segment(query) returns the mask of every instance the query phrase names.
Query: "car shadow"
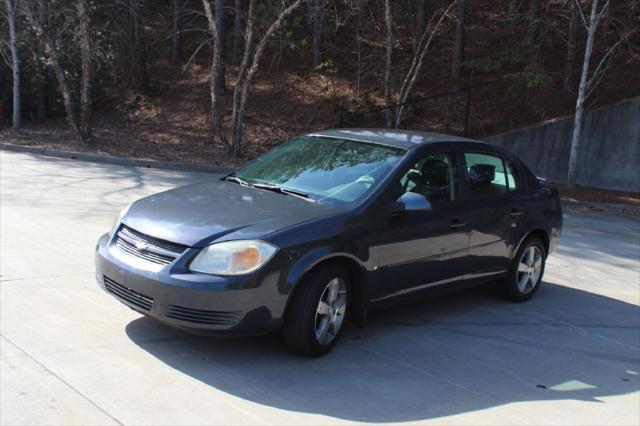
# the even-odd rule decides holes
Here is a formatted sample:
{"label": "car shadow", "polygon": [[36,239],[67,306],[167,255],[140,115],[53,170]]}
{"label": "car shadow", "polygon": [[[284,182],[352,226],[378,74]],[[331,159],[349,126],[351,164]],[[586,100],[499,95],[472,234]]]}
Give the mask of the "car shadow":
{"label": "car shadow", "polygon": [[318,414],[352,421],[387,422],[417,421],[489,408],[516,402],[570,399],[601,403],[600,397],[626,394],[640,390],[640,308],[636,305],[556,284],[545,283],[536,297],[526,304],[512,304],[494,297],[487,288],[478,288],[372,313],[365,329],[348,326],[335,350],[322,358],[308,359],[287,353],[277,335],[254,338],[217,339],[188,335],[145,317],[133,321],[125,327],[128,337],[143,349],[177,370],[223,392],[257,403],[283,410]]}

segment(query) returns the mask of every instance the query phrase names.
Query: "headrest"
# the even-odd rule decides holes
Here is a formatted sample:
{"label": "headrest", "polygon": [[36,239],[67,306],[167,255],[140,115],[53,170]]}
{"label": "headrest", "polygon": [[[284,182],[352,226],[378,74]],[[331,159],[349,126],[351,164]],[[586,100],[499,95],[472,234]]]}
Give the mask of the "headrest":
{"label": "headrest", "polygon": [[495,166],[487,164],[477,164],[472,166],[469,170],[469,175],[471,182],[475,185],[479,185],[490,184],[494,180],[495,176]]}
{"label": "headrest", "polygon": [[448,174],[449,165],[444,161],[438,159],[432,158],[428,158],[424,163],[422,168],[421,173],[426,176],[440,176]]}

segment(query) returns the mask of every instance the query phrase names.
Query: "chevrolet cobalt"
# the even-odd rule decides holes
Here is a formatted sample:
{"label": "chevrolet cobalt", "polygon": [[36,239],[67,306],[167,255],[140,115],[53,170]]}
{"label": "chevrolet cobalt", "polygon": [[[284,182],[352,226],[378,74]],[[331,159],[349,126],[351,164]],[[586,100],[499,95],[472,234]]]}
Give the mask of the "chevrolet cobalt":
{"label": "chevrolet cobalt", "polygon": [[328,352],[335,344],[347,316],[362,325],[368,310],[430,291],[494,282],[505,297],[518,303],[530,299],[540,288],[547,256],[553,251],[560,237],[563,216],[557,191],[537,179],[518,158],[502,149],[481,142],[442,134],[370,129],[340,129],[307,134],[284,143],[227,176],[163,192],[135,201],[121,212],[111,231],[100,238],[96,248],[96,277],[100,286],[132,309],[178,327],[205,334],[257,334],[280,330],[289,349],[312,357]]}

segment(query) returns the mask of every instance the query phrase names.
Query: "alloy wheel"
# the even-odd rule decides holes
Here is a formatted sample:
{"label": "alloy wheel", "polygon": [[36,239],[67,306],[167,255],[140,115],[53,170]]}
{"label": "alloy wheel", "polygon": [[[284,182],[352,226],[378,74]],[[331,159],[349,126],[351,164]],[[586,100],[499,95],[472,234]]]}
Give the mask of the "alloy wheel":
{"label": "alloy wheel", "polygon": [[336,277],[326,285],[320,298],[315,317],[315,335],[318,342],[322,345],[327,345],[333,341],[337,335],[341,327],[346,312],[347,302],[347,290],[345,281],[341,278]]}
{"label": "alloy wheel", "polygon": [[526,294],[530,293],[534,289],[538,282],[542,269],[542,254],[539,248],[535,245],[531,245],[524,251],[518,264],[517,285],[521,293]]}

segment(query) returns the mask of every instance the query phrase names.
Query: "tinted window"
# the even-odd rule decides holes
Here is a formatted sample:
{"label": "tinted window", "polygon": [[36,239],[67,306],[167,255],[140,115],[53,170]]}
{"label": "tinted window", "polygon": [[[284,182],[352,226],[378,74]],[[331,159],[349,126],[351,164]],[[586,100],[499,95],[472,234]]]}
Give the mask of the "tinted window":
{"label": "tinted window", "polygon": [[514,168],[510,165],[505,168],[505,163],[501,157],[491,155],[476,153],[465,153],[465,160],[471,186],[471,192],[473,196],[480,197],[495,195],[516,189],[516,182],[514,178]]}
{"label": "tinted window", "polygon": [[432,155],[420,160],[410,168],[401,179],[400,183],[404,192],[411,192],[418,193],[425,196],[432,204],[440,204],[455,200],[457,197],[457,168],[453,157],[448,152]]}
{"label": "tinted window", "polygon": [[304,136],[281,145],[232,174],[250,183],[258,183],[274,185],[308,194],[310,198],[322,203],[335,204],[344,204],[353,202],[371,192],[406,152],[400,149],[361,142],[333,138]]}

